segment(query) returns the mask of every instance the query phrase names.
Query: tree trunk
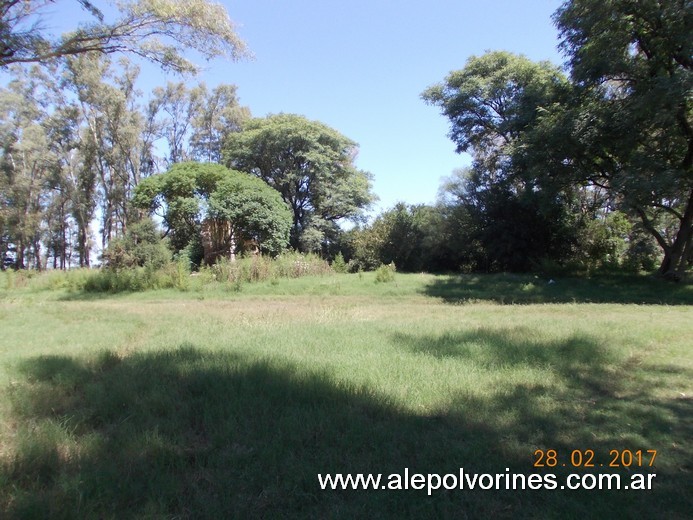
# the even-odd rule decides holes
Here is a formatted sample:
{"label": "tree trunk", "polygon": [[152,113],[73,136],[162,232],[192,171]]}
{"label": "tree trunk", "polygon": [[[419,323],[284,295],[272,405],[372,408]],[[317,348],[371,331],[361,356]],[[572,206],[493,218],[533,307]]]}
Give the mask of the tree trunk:
{"label": "tree trunk", "polygon": [[659,274],[666,279],[675,281],[679,281],[685,277],[691,255],[693,232],[693,191],[691,191],[686,208],[680,226],[673,243],[669,249],[665,249],[665,255],[659,270]]}

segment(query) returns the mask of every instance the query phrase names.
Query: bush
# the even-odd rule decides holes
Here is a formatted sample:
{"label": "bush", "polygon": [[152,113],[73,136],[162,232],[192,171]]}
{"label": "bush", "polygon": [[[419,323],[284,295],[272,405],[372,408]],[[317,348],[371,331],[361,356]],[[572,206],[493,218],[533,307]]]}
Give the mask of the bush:
{"label": "bush", "polygon": [[390,262],[392,263],[386,265],[382,265],[376,269],[375,276],[375,283],[387,283],[394,282],[396,269],[394,262]]}
{"label": "bush", "polygon": [[238,259],[234,262],[227,259],[221,259],[208,270],[216,282],[231,284],[236,291],[245,283],[269,281],[276,283],[277,278],[295,278],[306,276],[331,274],[334,272],[327,262],[316,255],[311,254],[285,253],[274,259],[264,256],[257,255]]}
{"label": "bush", "polygon": [[146,267],[154,269],[161,269],[170,261],[171,255],[160,235],[153,220],[147,218],[130,226],[126,232],[124,237],[112,240],[102,256],[105,267],[116,270],[137,267]]}
{"label": "bush", "polygon": [[342,274],[347,272],[348,268],[347,264],[341,252],[338,252],[333,261],[331,266],[335,273],[339,273]]}
{"label": "bush", "polygon": [[276,274],[280,277],[295,278],[307,276],[332,274],[334,272],[327,261],[314,254],[285,253],[277,257],[276,264],[278,269]]}

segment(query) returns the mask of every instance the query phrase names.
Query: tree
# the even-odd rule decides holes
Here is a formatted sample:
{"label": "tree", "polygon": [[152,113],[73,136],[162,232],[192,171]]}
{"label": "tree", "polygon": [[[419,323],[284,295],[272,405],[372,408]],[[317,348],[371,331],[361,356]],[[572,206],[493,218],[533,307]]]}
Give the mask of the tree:
{"label": "tree", "polygon": [[44,127],[46,115],[41,109],[39,100],[41,96],[41,80],[40,71],[32,70],[15,78],[7,89],[0,90],[0,188],[2,192],[2,203],[4,230],[9,239],[4,248],[6,253],[11,243],[14,250],[14,267],[19,268],[31,267],[42,268],[41,236],[43,215],[47,202],[47,191],[55,165],[55,158],[50,150],[48,137]]}
{"label": "tree", "polygon": [[[220,181],[210,196],[208,217],[220,221],[229,222],[230,226],[229,240],[234,240],[238,243],[242,240],[251,240],[259,249],[275,256],[287,247],[291,222],[290,212],[277,191],[270,188],[259,179],[237,172],[236,174],[228,176]],[[230,250],[234,253],[233,244],[230,244]]]}
{"label": "tree", "polygon": [[570,195],[565,186],[552,182],[551,176],[537,176],[532,161],[523,156],[525,135],[535,126],[542,112],[564,101],[571,92],[567,79],[558,68],[546,62],[535,63],[524,57],[505,52],[489,52],[480,57],[471,57],[463,69],[451,73],[443,83],[429,88],[422,95],[425,101],[438,106],[451,122],[450,138],[457,144],[457,152],[470,152],[474,160],[472,169],[456,180],[453,189],[457,204],[465,207],[463,213],[471,228],[467,231],[469,257],[463,263],[471,263],[475,269],[525,271],[547,256],[560,256],[570,240],[566,200]]}
{"label": "tree", "polygon": [[110,242],[103,254],[103,261],[106,267],[117,270],[138,267],[148,267],[152,269],[159,269],[170,261],[171,255],[160,235],[155,223],[151,218],[145,218],[140,221],[132,224],[123,236]]}
{"label": "tree", "polygon": [[[688,2],[680,0],[649,0],[638,2],[623,0],[570,0],[553,15],[562,39],[561,48],[568,57],[573,79],[578,89],[578,102],[571,107],[564,107],[545,121],[544,130],[535,141],[548,140],[554,134],[553,163],[566,165],[573,180],[591,183],[611,192],[625,212],[640,219],[643,227],[653,235],[664,253],[660,273],[667,278],[680,279],[693,259],[693,125],[691,95],[693,88],[693,13]],[[672,231],[667,231],[667,220],[675,222]]]}
{"label": "tree", "polygon": [[174,165],[166,173],[155,175],[143,180],[136,188],[133,204],[152,213],[159,211],[174,250],[180,251],[196,240],[205,245],[204,255],[206,263],[210,264],[223,255],[230,258],[250,247],[271,254],[277,254],[286,246],[291,220],[290,212],[278,193],[261,180],[244,173],[230,170],[221,165],[188,162]]}
{"label": "tree", "polygon": [[189,90],[183,82],[169,82],[166,87],[158,87],[154,89],[154,95],[150,105],[151,112],[163,116],[158,118],[160,135],[166,140],[169,155],[166,161],[169,166],[176,163],[194,160],[220,163],[222,159],[222,141],[229,133],[239,131],[243,121],[251,116],[249,109],[239,105],[235,86],[223,84],[217,86],[210,92],[204,82]]}
{"label": "tree", "polygon": [[240,132],[230,134],[225,141],[224,152],[224,162],[230,167],[250,173],[262,179],[278,191],[293,212],[293,226],[291,232],[291,246],[297,249],[305,249],[306,238],[319,233],[323,238],[341,219],[358,219],[375,198],[371,191],[371,175],[355,167],[354,162],[357,150],[357,144],[335,130],[319,122],[309,120],[301,116],[288,114],[280,114],[247,121]]}
{"label": "tree", "polygon": [[199,92],[199,102],[191,123],[192,131],[190,138],[191,155],[195,160],[209,162],[221,163],[223,159],[223,142],[226,136],[233,132],[239,132],[244,121],[250,118],[250,110],[246,107],[240,106],[238,98],[236,93],[237,89],[235,85],[222,84],[217,86],[210,92],[203,82],[196,88]]}
{"label": "tree", "polygon": [[6,67],[11,64],[45,62],[58,58],[93,52],[108,54],[119,52],[132,53],[159,64],[164,68],[180,72],[196,71],[196,67],[182,55],[182,51],[189,49],[197,51],[206,59],[222,56],[237,59],[248,55],[245,45],[236,34],[235,28],[223,6],[207,0],[135,0],[118,3],[119,17],[109,22],[93,1],[77,0],[92,21],[80,25],[75,31],[56,38],[44,30],[43,16],[46,9],[52,2],[39,0],[10,0],[0,3],[0,67]]}
{"label": "tree", "polygon": [[470,152],[480,168],[487,172],[493,182],[500,176],[517,175],[516,165],[510,163],[509,158],[522,133],[535,122],[540,110],[560,101],[569,89],[567,79],[558,68],[547,62],[535,63],[523,56],[497,51],[470,58],[463,69],[450,73],[444,82],[428,88],[421,96],[426,102],[440,107],[442,112],[450,121],[451,126],[449,136],[457,146],[457,153]]}
{"label": "tree", "polygon": [[[119,237],[125,233],[130,215],[129,201],[135,187],[141,179],[151,174],[155,168],[153,150],[156,133],[152,117],[143,115],[137,102],[139,94],[134,85],[140,71],[122,59],[120,73],[115,72],[108,57],[93,53],[68,58],[62,84],[64,89],[72,91],[76,97],[83,122],[83,127],[79,149],[82,155],[85,169],[80,177],[91,194],[93,201],[97,196],[101,203],[101,242],[104,249],[112,238]],[[93,178],[97,182],[91,185]]]}

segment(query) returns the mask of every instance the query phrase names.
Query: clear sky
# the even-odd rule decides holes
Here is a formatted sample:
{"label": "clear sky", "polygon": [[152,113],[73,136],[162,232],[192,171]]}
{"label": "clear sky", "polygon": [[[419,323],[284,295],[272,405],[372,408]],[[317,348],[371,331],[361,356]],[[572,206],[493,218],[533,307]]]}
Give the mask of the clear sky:
{"label": "clear sky", "polygon": [[[254,60],[232,63],[217,60],[207,64],[201,75],[188,81],[191,85],[204,80],[210,88],[220,83],[237,84],[240,101],[257,117],[280,112],[300,114],[331,126],[361,145],[356,165],[374,175],[374,191],[380,198],[374,213],[400,202],[414,203],[434,203],[441,178],[449,176],[454,169],[470,164],[469,157],[455,154],[454,145],[447,137],[448,123],[436,107],[426,105],[419,96],[427,87],[443,80],[450,71],[462,68],[469,57],[490,50],[505,50],[525,55],[534,60],[549,60],[557,64],[564,62],[557,49],[557,32],[550,17],[562,2],[557,0],[275,0],[223,0],[223,4],[238,27],[238,31],[255,56]],[[73,28],[77,18],[86,16],[73,0],[55,3],[46,25],[54,29]],[[166,76],[156,66],[144,62],[138,87],[146,94],[168,80],[181,81],[180,76]],[[94,1],[100,8],[104,2]]]}

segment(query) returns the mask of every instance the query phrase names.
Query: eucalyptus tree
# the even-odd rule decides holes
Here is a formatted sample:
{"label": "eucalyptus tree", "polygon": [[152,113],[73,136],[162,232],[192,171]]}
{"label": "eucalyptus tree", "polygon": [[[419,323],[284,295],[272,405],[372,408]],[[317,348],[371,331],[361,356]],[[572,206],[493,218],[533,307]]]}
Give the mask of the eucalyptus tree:
{"label": "eucalyptus tree", "polygon": [[250,110],[246,107],[240,105],[237,95],[237,86],[228,84],[221,84],[215,87],[210,91],[205,84],[201,83],[194,89],[197,93],[198,102],[191,121],[190,149],[192,157],[197,161],[221,163],[223,158],[222,151],[224,139],[231,133],[241,131],[243,122],[250,118]]}
{"label": "eucalyptus tree", "polygon": [[243,121],[250,116],[249,108],[239,106],[235,85],[220,84],[210,91],[204,82],[190,88],[183,82],[168,82],[165,87],[155,87],[150,105],[156,113],[159,127],[159,136],[165,141],[168,156],[165,160],[168,166],[178,163],[194,160],[205,162],[221,162],[223,140],[228,133],[239,131]]}
{"label": "eucalyptus tree", "polygon": [[54,165],[54,157],[50,152],[48,140],[44,127],[45,113],[41,107],[41,85],[40,70],[34,69],[30,71],[20,71],[6,89],[0,90],[0,186],[2,211],[3,235],[8,238],[3,246],[3,257],[11,245],[14,249],[14,264],[16,268],[33,267],[42,269],[41,228],[46,201],[46,190]]}
{"label": "eucalyptus tree", "polygon": [[87,20],[71,31],[60,36],[52,35],[45,29],[53,2],[41,0],[9,0],[0,3],[0,68],[15,63],[43,63],[59,58],[96,52],[106,54],[121,52],[131,53],[178,72],[193,72],[198,68],[183,55],[185,50],[194,50],[206,59],[221,57],[236,59],[245,57],[249,54],[226,10],[222,5],[208,0],[133,0],[116,3],[117,14],[112,17],[98,7],[112,3],[86,0],[76,0],[83,10]]}
{"label": "eucalyptus tree", "polygon": [[[153,172],[155,165],[153,148],[157,135],[153,117],[143,115],[142,109],[137,103],[139,93],[134,86],[139,70],[123,60],[119,72],[115,71],[108,59],[96,54],[84,54],[68,60],[63,83],[64,88],[71,89],[76,97],[83,121],[83,127],[80,148],[85,170],[81,180],[86,182],[85,188],[100,202],[101,226],[101,243],[104,248],[111,238],[122,235],[126,229],[130,210],[129,203],[134,188],[140,180]],[[92,193],[95,185],[96,193]]]}

